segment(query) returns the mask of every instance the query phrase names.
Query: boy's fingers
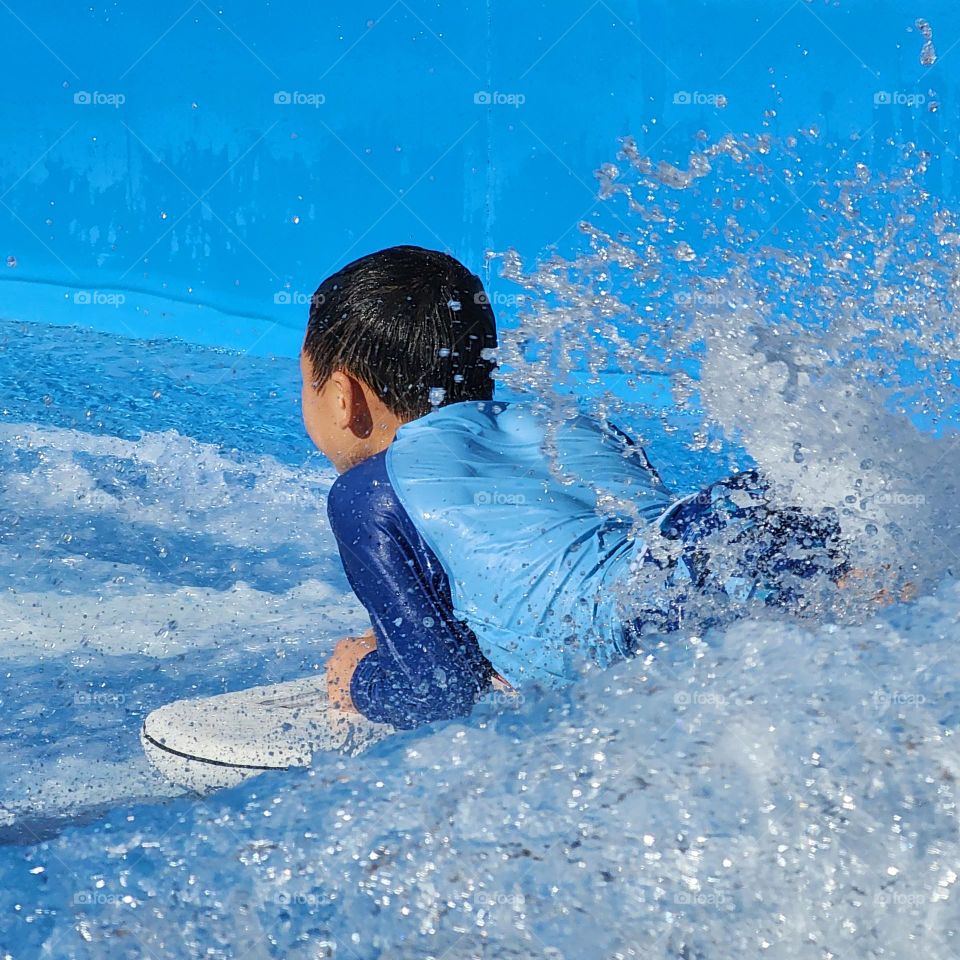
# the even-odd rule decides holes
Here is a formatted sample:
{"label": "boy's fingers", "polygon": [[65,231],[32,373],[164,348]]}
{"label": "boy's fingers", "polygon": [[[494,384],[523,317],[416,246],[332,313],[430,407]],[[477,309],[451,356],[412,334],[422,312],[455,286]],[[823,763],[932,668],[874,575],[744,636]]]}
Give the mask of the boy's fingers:
{"label": "boy's fingers", "polygon": [[353,666],[349,664],[344,664],[332,657],[327,667],[327,683],[328,699],[333,707],[344,711],[357,712],[350,696],[350,682],[352,678]]}
{"label": "boy's fingers", "polygon": [[[841,589],[846,587],[850,580],[863,580],[869,576],[869,571],[859,568],[851,568],[847,573],[837,580],[837,584]],[[879,591],[873,595],[872,599],[881,605],[886,606],[894,603],[897,598],[885,587],[881,587]],[[908,602],[916,596],[917,588],[913,582],[908,582],[901,587],[898,595],[901,602]],[[891,563],[881,564],[881,570],[891,571]]]}

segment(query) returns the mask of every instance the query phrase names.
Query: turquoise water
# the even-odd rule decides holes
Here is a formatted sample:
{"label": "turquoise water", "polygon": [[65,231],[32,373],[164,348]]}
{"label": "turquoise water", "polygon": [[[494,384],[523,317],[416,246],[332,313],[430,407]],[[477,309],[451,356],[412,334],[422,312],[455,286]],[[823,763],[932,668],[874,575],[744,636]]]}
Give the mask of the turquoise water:
{"label": "turquoise water", "polygon": [[[4,268],[0,350],[0,956],[24,958],[688,958],[956,957],[957,943],[958,616],[958,338],[954,60],[960,23],[946,3],[907,13],[896,3],[509,5],[493,0],[451,10],[411,3],[376,11],[309,11],[280,3],[147,11],[117,5],[2,11],[8,150],[0,163]],[[324,511],[333,471],[302,434],[296,357],[307,297],[327,270],[364,251],[399,241],[447,247],[486,276],[503,330],[500,396],[537,396],[560,418],[581,409],[628,427],[678,494],[754,463],[770,474],[782,499],[835,508],[866,577],[797,620],[767,609],[701,634],[695,630],[561,693],[527,690],[517,703],[483,703],[469,720],[396,736],[357,758],[322,757],[310,771],[268,776],[204,799],[183,795],[149,771],[136,737],[144,714],[169,701],[317,674],[335,641],[367,624],[343,577]],[[273,102],[276,90],[312,91],[318,73],[329,111]],[[74,103],[80,90],[125,93],[124,105]],[[477,90],[524,93],[524,104],[474,103]]]}
{"label": "turquoise water", "polygon": [[[147,344],[87,331],[4,322],[0,335],[34,371],[30,382],[5,370],[0,434],[6,535],[0,543],[5,639],[0,913],[5,947],[12,957],[187,956],[737,956],[766,949],[797,958],[833,952],[953,955],[958,701],[954,649],[960,600],[949,562],[916,602],[830,622],[792,622],[767,611],[701,639],[684,636],[647,659],[586,675],[566,694],[529,691],[517,705],[484,705],[470,720],[397,736],[357,759],[327,758],[308,772],[272,775],[200,801],[156,780],[140,754],[136,731],[146,711],[180,696],[209,694],[314,673],[336,639],[365,622],[344,581],[325,519],[324,498],[334,473],[300,435],[295,361],[261,359],[168,341]],[[682,418],[647,450],[669,473],[707,481],[737,449],[701,450]]]}

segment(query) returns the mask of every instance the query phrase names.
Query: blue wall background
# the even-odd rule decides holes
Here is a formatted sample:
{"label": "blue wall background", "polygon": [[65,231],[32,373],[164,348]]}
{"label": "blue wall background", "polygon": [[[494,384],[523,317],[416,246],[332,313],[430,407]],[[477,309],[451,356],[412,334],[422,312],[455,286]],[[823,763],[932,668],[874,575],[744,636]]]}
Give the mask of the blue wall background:
{"label": "blue wall background", "polygon": [[[817,124],[827,140],[857,140],[870,163],[883,167],[893,157],[888,139],[913,140],[932,153],[930,187],[951,200],[958,191],[957,114],[960,97],[960,11],[945,0],[916,4],[806,0],[519,2],[512,0],[385,0],[381,3],[242,0],[164,4],[9,0],[0,6],[0,99],[5,133],[0,172],[0,315],[83,325],[145,337],[173,335],[265,353],[295,353],[306,314],[305,300],[327,273],[371,249],[406,242],[446,249],[484,273],[486,251],[515,247],[527,258],[578,245],[577,222],[603,215],[592,171],[615,156],[619,138],[631,133],[654,156],[683,162],[698,130],[784,133]],[[939,58],[935,66],[921,65],[918,15],[930,21]],[[898,102],[876,104],[878,91]]]}

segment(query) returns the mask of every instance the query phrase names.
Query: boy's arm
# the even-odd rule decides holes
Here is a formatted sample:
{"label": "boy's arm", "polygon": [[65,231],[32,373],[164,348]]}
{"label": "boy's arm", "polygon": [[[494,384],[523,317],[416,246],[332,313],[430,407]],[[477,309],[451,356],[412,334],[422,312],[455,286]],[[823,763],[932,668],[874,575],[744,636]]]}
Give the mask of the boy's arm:
{"label": "boy's arm", "polygon": [[345,674],[350,672],[349,700],[364,717],[406,729],[436,720],[466,716],[490,683],[491,669],[469,628],[453,616],[447,576],[397,499],[383,465],[381,454],[345,473],[332,488],[328,501],[328,514],[348,580],[370,616],[375,647],[358,657],[362,647],[354,638],[333,658],[333,697],[343,697]]}

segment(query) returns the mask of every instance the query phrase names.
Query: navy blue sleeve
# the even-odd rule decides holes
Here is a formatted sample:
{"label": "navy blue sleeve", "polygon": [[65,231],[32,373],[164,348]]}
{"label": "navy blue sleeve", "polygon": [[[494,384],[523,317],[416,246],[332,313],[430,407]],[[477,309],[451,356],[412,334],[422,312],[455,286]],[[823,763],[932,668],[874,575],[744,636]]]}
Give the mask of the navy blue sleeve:
{"label": "navy blue sleeve", "polygon": [[419,534],[395,492],[386,472],[384,452],[348,470],[337,479],[328,496],[328,515],[348,581],[370,616],[378,648],[360,661],[351,683],[351,697],[356,708],[368,719],[410,729],[432,721],[466,716],[489,685],[492,670],[470,628],[453,616],[448,577],[436,557]]}

